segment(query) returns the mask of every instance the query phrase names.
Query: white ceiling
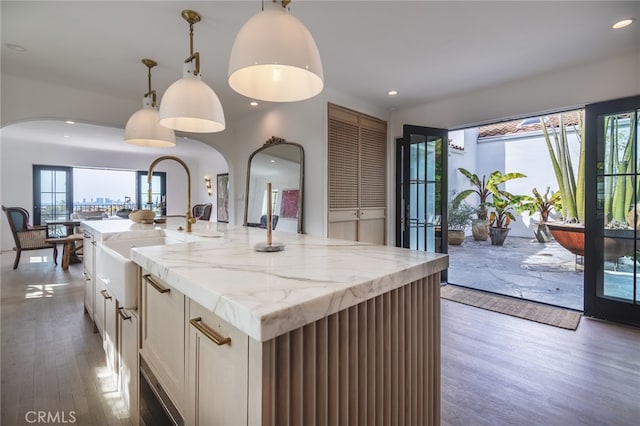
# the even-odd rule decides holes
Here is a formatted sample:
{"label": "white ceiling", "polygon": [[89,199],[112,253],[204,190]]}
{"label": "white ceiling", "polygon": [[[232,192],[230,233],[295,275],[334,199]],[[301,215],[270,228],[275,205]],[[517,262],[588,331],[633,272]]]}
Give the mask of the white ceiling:
{"label": "white ceiling", "polygon": [[[442,98],[638,50],[640,46],[640,26],[637,22],[626,29],[614,31],[609,27],[618,20],[627,17],[640,18],[640,2],[636,1],[467,1],[327,1],[293,0],[290,11],[305,24],[314,36],[322,57],[326,86],[383,109],[400,109]],[[202,15],[202,22],[195,25],[195,49],[201,53],[203,78],[220,97],[228,123],[252,110],[247,99],[231,91],[226,80],[228,61],[234,38],[243,23],[260,10],[260,0],[242,1],[100,1],[23,1],[1,1],[2,25],[2,73],[43,80],[140,101],[146,89],[146,68],[139,62],[143,58],[152,58],[160,64],[153,71],[153,85],[160,96],[171,83],[181,77],[181,64],[189,52],[188,24],[179,16],[182,9],[194,9]],[[17,44],[27,49],[24,53],[12,50],[5,44]],[[390,97],[386,94],[389,89],[399,90],[399,96]]]}

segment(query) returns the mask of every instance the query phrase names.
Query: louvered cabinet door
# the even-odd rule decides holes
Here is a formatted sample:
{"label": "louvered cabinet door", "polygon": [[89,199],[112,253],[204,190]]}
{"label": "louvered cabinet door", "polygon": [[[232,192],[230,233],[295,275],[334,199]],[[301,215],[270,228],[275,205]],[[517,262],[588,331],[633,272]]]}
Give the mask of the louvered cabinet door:
{"label": "louvered cabinet door", "polygon": [[328,237],[381,244],[385,244],[386,198],[386,123],[334,105],[329,105],[328,140]]}
{"label": "louvered cabinet door", "polygon": [[359,175],[360,183],[360,193],[358,240],[360,241],[378,244],[385,244],[386,198],[386,123],[365,117],[360,117],[360,171]]}
{"label": "louvered cabinet door", "polygon": [[359,128],[357,115],[347,111],[330,106],[328,128],[328,237],[352,240],[358,240],[359,178],[358,174],[359,160]]}

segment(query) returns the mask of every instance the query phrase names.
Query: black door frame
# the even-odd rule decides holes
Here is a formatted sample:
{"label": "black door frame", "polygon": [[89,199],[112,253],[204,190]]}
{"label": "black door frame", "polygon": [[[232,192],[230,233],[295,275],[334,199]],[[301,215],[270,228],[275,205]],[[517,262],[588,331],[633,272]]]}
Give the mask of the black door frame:
{"label": "black door frame", "polygon": [[[407,220],[409,209],[409,185],[402,185],[402,182],[409,182],[410,176],[410,167],[403,167],[409,164],[409,152],[408,148],[411,143],[411,135],[422,135],[427,140],[434,137],[443,139],[440,155],[440,166],[441,170],[440,181],[440,206],[439,210],[441,215],[440,228],[441,243],[440,250],[436,247],[437,252],[446,254],[448,250],[447,241],[447,204],[448,182],[448,130],[444,129],[411,125],[403,125],[403,137],[396,139],[396,246],[408,248],[410,239],[407,237],[409,224]],[[442,278],[446,281],[446,271],[443,271]]]}
{"label": "black door frame", "polygon": [[[598,135],[603,134],[603,121],[598,118],[604,115],[628,111],[640,111],[640,95],[587,105],[585,109],[585,161],[586,165],[585,184],[585,226],[584,315],[615,321],[640,325],[640,300],[635,299],[635,303],[624,302],[598,296],[599,290],[603,288],[604,276],[604,238],[602,226],[604,211],[602,207],[598,205],[598,167],[604,167],[604,145],[598,143]],[[633,295],[637,295],[636,288],[640,284],[636,278]],[[636,246],[638,243],[638,230],[636,236]],[[634,157],[637,165],[637,152]],[[638,137],[636,132],[636,142]]]}
{"label": "black door frame", "polygon": [[66,172],[66,203],[67,215],[66,220],[70,220],[70,215],[73,211],[73,167],[60,166],[38,165],[34,164],[32,169],[33,183],[33,225],[42,225],[41,208],[42,205],[41,200],[41,171],[62,171]]}

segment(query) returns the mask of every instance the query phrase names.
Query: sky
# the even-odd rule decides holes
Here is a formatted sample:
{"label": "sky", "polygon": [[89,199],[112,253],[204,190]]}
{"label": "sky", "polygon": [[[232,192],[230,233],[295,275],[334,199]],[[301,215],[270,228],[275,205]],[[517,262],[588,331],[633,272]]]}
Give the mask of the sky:
{"label": "sky", "polygon": [[132,202],[136,200],[135,187],[136,172],[130,171],[123,171],[95,169],[73,168],[73,183],[74,189],[73,199],[77,202],[81,202],[83,198],[87,201],[101,197],[123,202],[126,195],[130,197]]}

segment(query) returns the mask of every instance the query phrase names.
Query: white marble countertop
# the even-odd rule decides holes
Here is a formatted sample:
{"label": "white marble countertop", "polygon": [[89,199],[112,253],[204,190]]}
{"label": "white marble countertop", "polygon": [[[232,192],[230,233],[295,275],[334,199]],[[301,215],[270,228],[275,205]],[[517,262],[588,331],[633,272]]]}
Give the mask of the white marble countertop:
{"label": "white marble countertop", "polygon": [[[426,276],[431,275],[448,267],[448,255],[294,234],[274,232],[274,240],[285,244],[285,251],[272,253],[255,252],[253,246],[266,240],[266,230],[206,222],[197,222],[192,236],[185,235],[186,243],[134,248],[130,253],[133,261],[256,340],[265,341]],[[141,226],[152,233],[161,227],[150,225],[140,225],[124,220],[120,221],[100,221],[86,224],[102,238],[127,238],[140,236]],[[173,235],[178,223],[184,225],[184,219],[170,219],[164,227]],[[197,237],[204,233],[222,231],[225,236],[218,238]]]}

